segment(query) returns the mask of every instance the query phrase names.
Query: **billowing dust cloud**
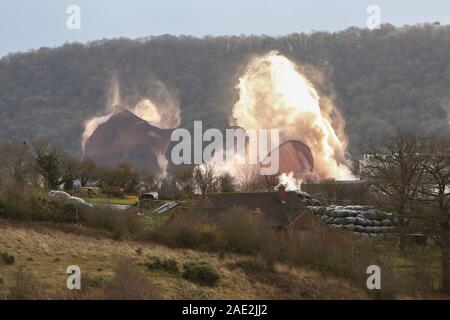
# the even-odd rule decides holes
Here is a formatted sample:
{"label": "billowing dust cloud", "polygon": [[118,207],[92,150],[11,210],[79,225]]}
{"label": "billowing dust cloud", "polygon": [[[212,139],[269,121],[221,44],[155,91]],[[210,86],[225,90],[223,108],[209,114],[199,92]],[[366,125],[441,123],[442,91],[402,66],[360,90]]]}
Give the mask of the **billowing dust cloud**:
{"label": "billowing dust cloud", "polygon": [[84,150],[87,142],[90,136],[94,133],[98,126],[108,121],[114,113],[114,107],[120,104],[120,97],[119,86],[118,82],[117,77],[113,77],[111,85],[108,96],[108,101],[103,114],[89,119],[84,122],[84,130],[82,136],[82,151],[84,156]]}
{"label": "billowing dust cloud", "polygon": [[129,109],[136,115],[146,121],[157,127],[167,129],[173,128],[177,127],[180,123],[180,110],[178,106],[174,104],[170,105],[161,106],[159,107],[152,102],[151,100],[147,99],[143,99],[133,107]]}
{"label": "billowing dust cloud", "polygon": [[[153,83],[152,90],[159,103],[155,103],[149,98],[141,98],[138,103],[132,106],[124,106],[130,111],[147,122],[156,127],[165,129],[174,128],[179,125],[181,120],[180,115],[180,108],[177,99],[171,95],[163,83],[155,80]],[[120,96],[120,87],[118,79],[114,76],[111,83],[110,91],[108,95],[109,98],[106,106],[102,114],[87,120],[84,124],[84,131],[82,135],[82,148],[83,154],[87,142],[89,138],[100,125],[106,122],[117,112],[123,111],[117,107],[125,105]]]}
{"label": "billowing dust cloud", "polygon": [[266,55],[256,58],[250,62],[244,75],[240,78],[238,86],[240,98],[233,108],[232,117],[233,124],[246,128],[280,129],[280,142],[286,141],[290,139],[301,140],[310,147],[314,156],[314,172],[318,179],[334,178],[339,179],[352,179],[353,175],[345,158],[346,143],[344,137],[339,137],[331,124],[330,115],[330,108],[321,108],[319,95],[311,83],[300,73],[295,64],[285,57],[276,52],[271,52]]}

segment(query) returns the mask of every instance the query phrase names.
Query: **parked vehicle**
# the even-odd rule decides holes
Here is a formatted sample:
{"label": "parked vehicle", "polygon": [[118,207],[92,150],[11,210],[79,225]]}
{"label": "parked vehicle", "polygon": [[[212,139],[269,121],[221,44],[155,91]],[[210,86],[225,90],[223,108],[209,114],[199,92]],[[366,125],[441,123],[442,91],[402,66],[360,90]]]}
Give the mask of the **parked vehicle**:
{"label": "parked vehicle", "polygon": [[84,207],[93,207],[93,205],[92,204],[85,201],[84,199],[77,197],[72,196],[72,197],[69,198],[66,203],[75,204],[73,205]]}
{"label": "parked vehicle", "polygon": [[93,207],[93,205],[85,201],[84,199],[77,197],[72,196],[66,192],[57,190],[53,190],[48,193],[49,197],[54,200],[63,202],[65,204],[73,204],[77,206],[86,207]]}
{"label": "parked vehicle", "polygon": [[48,193],[48,194],[50,198],[57,199],[63,199],[67,200],[67,199],[71,198],[71,195],[66,192],[63,191],[53,190]]}
{"label": "parked vehicle", "polygon": [[140,208],[149,209],[153,207],[158,199],[159,199],[159,196],[157,192],[149,192],[141,195],[139,199],[139,206]]}

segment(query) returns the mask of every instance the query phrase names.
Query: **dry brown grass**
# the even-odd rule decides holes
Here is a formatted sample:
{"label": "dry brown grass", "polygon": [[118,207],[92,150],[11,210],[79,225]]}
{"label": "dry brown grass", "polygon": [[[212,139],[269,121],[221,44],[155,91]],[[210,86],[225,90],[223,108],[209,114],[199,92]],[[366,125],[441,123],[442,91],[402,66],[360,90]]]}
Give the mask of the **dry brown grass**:
{"label": "dry brown grass", "polygon": [[105,283],[103,287],[103,298],[110,300],[150,300],[161,299],[162,295],[159,287],[152,282],[143,271],[137,269],[131,261],[123,259],[116,264],[114,271],[114,275],[112,279]]}
{"label": "dry brown grass", "polygon": [[394,298],[397,294],[405,293],[403,289],[408,281],[408,293],[413,292],[417,287],[413,278],[407,277],[400,278],[387,253],[377,250],[376,245],[378,241],[357,236],[349,232],[336,231],[326,227],[317,229],[301,238],[284,236],[268,227],[264,221],[247,210],[240,208],[236,208],[222,213],[217,219],[209,216],[200,216],[195,219],[184,219],[176,220],[168,225],[153,232],[153,239],[174,248],[189,248],[214,252],[229,252],[246,255],[261,256],[268,267],[272,267],[278,263],[282,263],[297,267],[308,267],[326,274],[350,280],[357,288],[366,289],[367,267],[376,264],[383,270],[383,277],[390,280],[384,283],[383,290],[376,293],[375,297],[385,299]]}
{"label": "dry brown grass", "polygon": [[29,300],[40,299],[38,300],[48,299],[49,293],[41,281],[36,276],[33,272],[24,266],[20,266],[15,268],[10,267],[2,268],[7,270],[0,270],[0,300]]}
{"label": "dry brown grass", "polygon": [[[67,266],[75,264],[81,267],[82,275],[82,287],[94,279],[103,279],[107,281],[114,279],[116,262],[122,259],[130,261],[158,288],[163,299],[253,299],[284,298],[289,297],[299,299],[364,299],[369,297],[363,290],[356,289],[347,281],[324,275],[306,268],[298,268],[276,265],[276,270],[282,273],[283,281],[276,282],[253,278],[240,268],[230,268],[230,264],[234,264],[243,259],[242,256],[231,254],[222,255],[185,249],[171,249],[161,245],[128,241],[120,241],[83,234],[67,233],[40,225],[35,228],[32,222],[26,228],[20,225],[12,225],[0,219],[0,249],[15,256],[15,264],[3,272],[8,279],[17,267],[23,265],[36,276],[47,290],[47,298],[77,298],[65,288],[67,276],[66,271]],[[159,270],[147,270],[145,265],[154,255],[164,259],[174,259],[181,265],[194,261],[205,261],[212,265],[220,274],[221,280],[217,287],[208,287],[200,286],[184,279],[179,275]],[[78,298],[103,298],[102,293],[94,287],[88,297],[79,296]],[[302,294],[286,287],[290,279],[301,290]]]}

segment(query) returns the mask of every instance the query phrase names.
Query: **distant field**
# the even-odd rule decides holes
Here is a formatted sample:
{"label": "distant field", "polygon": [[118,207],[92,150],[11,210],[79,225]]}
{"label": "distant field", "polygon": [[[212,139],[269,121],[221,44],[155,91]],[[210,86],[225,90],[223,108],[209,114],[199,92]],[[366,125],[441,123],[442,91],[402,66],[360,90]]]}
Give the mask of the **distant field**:
{"label": "distant field", "polygon": [[91,203],[98,204],[105,204],[124,205],[133,205],[137,203],[139,199],[131,199],[125,198],[127,199],[119,198],[103,198],[99,197],[97,198],[83,198],[87,201]]}
{"label": "distant field", "polygon": [[[169,212],[158,214],[153,212],[153,210],[162,205],[166,203],[172,201],[164,200],[158,200],[154,208],[146,209],[142,209],[141,213],[147,218],[142,221],[147,226],[151,228],[158,227],[162,225],[167,221],[170,216]],[[138,201],[138,199],[109,198],[103,197],[97,197],[93,198],[83,198],[87,201],[94,204],[109,205],[126,205],[131,206],[135,205]],[[137,213],[137,206],[135,209]],[[184,203],[180,203],[181,206]]]}

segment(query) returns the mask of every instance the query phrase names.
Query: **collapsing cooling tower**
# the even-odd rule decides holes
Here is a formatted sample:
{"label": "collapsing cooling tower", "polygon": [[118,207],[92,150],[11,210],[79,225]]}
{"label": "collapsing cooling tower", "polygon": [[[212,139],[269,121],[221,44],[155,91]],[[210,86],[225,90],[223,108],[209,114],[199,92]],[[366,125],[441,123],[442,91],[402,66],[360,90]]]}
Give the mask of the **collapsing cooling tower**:
{"label": "collapsing cooling tower", "polygon": [[86,143],[84,157],[91,159],[100,165],[109,166],[115,166],[121,163],[126,163],[137,169],[143,170],[156,175],[162,172],[161,163],[161,156],[165,159],[165,155],[170,142],[170,139],[173,129],[162,129],[154,126],[124,108],[117,107],[123,110],[112,115],[108,121],[98,126]]}
{"label": "collapsing cooling tower", "polygon": [[[300,141],[296,140],[289,140],[279,145],[278,148],[274,149],[269,156],[275,152],[279,152],[279,169],[276,175],[286,174],[293,173],[293,176],[298,179],[304,179],[309,177],[313,175],[314,167],[314,159],[310,149],[307,145]],[[263,163],[266,161],[265,159]]]}

